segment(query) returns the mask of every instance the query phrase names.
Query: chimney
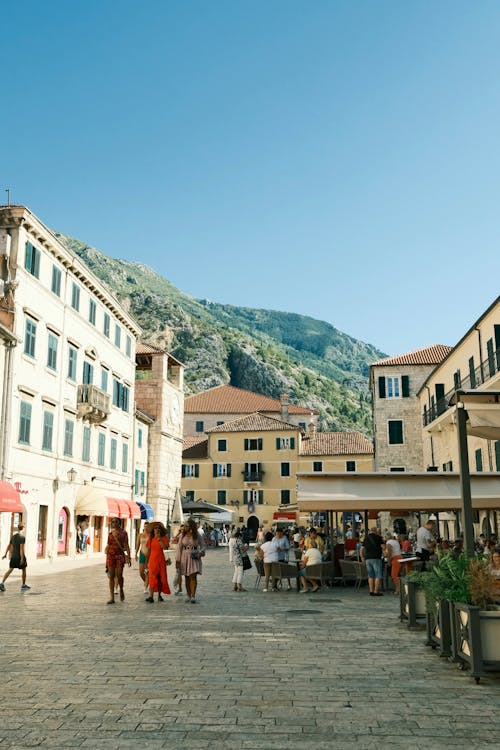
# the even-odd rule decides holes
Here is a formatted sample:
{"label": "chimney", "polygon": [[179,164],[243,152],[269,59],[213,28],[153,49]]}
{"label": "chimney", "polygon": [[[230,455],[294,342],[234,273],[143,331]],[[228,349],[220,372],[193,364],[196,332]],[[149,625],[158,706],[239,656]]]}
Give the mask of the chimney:
{"label": "chimney", "polygon": [[289,405],[289,401],[288,394],[281,394],[280,398],[281,410],[281,420],[288,423],[289,417],[289,411],[288,409]]}
{"label": "chimney", "polygon": [[315,423],[311,421],[308,426],[308,432],[311,436],[316,434],[317,428],[316,430],[316,425]]}

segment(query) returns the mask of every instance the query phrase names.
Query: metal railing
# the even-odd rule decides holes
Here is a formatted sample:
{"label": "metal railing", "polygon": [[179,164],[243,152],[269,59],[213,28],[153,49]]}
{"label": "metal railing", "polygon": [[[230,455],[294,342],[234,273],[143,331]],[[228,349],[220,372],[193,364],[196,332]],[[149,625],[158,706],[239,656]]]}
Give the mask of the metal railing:
{"label": "metal railing", "polygon": [[497,349],[494,353],[482,362],[470,373],[466,376],[460,378],[460,382],[455,383],[453,388],[446,393],[429,406],[425,407],[422,416],[422,422],[424,427],[430,424],[449,409],[449,402],[454,393],[458,390],[473,390],[484,384],[498,373],[500,372],[500,349]]}
{"label": "metal railing", "polygon": [[243,473],[243,477],[245,482],[261,482],[263,478],[263,476],[265,472],[264,471],[261,471],[257,472],[241,472]]}

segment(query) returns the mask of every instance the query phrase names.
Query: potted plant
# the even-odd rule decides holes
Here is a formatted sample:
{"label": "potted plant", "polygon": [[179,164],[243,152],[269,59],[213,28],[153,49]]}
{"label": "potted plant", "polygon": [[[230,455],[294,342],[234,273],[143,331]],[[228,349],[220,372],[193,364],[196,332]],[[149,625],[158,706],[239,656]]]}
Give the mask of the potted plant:
{"label": "potted plant", "polygon": [[[425,620],[427,612],[424,588],[420,585],[420,579],[416,580],[408,576],[401,579],[399,592],[400,594],[400,621],[406,621],[409,629],[417,628]],[[426,577],[427,573],[418,574]],[[410,575],[416,576],[416,573]]]}

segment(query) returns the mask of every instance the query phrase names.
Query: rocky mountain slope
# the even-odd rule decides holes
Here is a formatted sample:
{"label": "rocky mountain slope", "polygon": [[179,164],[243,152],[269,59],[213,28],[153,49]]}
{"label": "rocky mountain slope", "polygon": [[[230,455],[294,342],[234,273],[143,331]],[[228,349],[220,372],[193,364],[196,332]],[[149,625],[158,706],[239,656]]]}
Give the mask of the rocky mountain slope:
{"label": "rocky mountain slope", "polygon": [[277,397],[282,393],[288,393],[292,401],[320,411],[320,427],[324,430],[342,430],[357,429],[368,435],[371,430],[371,410],[368,383],[369,363],[385,355],[374,347],[348,336],[325,322],[297,314],[224,305],[196,299],[184,293],[149,267],[141,263],[112,259],[100,251],[68,236],[55,232],[56,236],[84,261],[135,318],[143,330],[143,340],[166,349],[186,365],[185,381],[187,394],[225,383]]}

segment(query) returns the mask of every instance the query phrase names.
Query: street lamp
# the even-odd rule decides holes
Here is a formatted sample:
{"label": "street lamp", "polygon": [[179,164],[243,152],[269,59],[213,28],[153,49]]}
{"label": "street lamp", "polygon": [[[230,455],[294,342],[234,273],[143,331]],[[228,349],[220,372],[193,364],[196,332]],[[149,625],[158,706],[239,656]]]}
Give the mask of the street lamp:
{"label": "street lamp", "polygon": [[471,487],[467,438],[467,434],[487,439],[500,439],[500,391],[483,391],[457,390],[450,399],[449,406],[456,406],[460,475],[464,537],[464,549],[465,553],[472,556],[474,552],[474,535]]}

